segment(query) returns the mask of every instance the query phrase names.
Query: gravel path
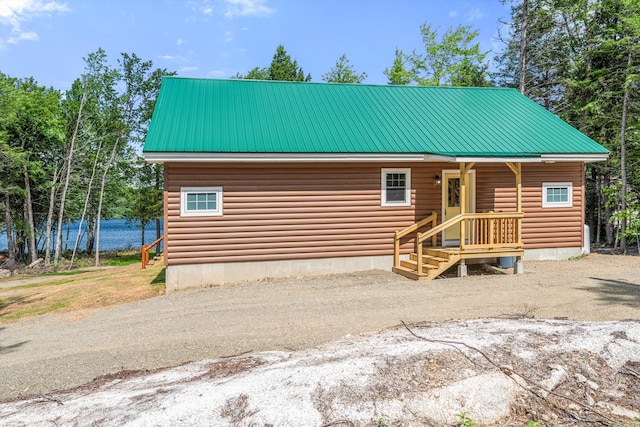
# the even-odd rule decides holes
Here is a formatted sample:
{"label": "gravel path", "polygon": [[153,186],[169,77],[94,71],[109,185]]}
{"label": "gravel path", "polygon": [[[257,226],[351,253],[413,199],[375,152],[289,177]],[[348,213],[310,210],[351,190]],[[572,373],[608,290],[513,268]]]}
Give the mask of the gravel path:
{"label": "gravel path", "polygon": [[593,254],[580,260],[555,262],[525,262],[525,275],[490,275],[421,282],[415,282],[391,273],[380,271],[306,279],[253,283],[174,294],[102,310],[42,316],[17,323],[0,326],[0,399],[8,399],[80,385],[98,376],[123,369],[149,369],[176,365],[189,361],[267,350],[294,350],[312,347],[344,336],[377,331],[397,324],[402,320],[410,322],[507,316],[533,315],[537,318],[563,317],[579,320],[615,320],[640,318],[640,257],[609,256]]}

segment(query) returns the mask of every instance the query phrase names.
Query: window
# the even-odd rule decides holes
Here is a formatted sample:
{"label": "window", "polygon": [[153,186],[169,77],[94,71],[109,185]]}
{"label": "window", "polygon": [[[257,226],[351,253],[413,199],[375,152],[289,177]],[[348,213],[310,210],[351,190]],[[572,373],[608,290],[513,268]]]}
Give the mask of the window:
{"label": "window", "polygon": [[572,183],[543,183],[543,199],[542,204],[543,208],[564,207],[572,207]]}
{"label": "window", "polygon": [[218,216],[222,215],[222,187],[199,187],[197,188],[181,188],[181,216]]}
{"label": "window", "polygon": [[381,206],[411,206],[411,196],[410,192],[411,188],[410,177],[410,169],[399,169],[395,170],[389,169],[382,169],[381,174]]}

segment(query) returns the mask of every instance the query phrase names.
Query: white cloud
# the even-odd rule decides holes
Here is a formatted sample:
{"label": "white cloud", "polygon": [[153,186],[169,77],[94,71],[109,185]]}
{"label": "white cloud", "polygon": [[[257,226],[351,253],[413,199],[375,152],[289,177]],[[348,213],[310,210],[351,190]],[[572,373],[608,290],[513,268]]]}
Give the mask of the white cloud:
{"label": "white cloud", "polygon": [[176,41],[176,45],[180,46],[181,45],[185,44],[186,42],[186,41],[180,38],[179,37]]}
{"label": "white cloud", "polygon": [[208,77],[217,78],[225,77],[227,75],[227,71],[225,70],[212,70],[208,72]]}
{"label": "white cloud", "polygon": [[63,13],[71,10],[67,4],[62,2],[51,0],[2,0],[0,3],[0,25],[6,25],[10,26],[12,35],[6,42],[13,44],[23,40],[34,41],[39,39],[38,35],[35,31],[23,30],[23,24],[31,20],[36,17],[44,15],[50,15],[54,13]]}
{"label": "white cloud", "polygon": [[233,41],[232,33],[231,31],[227,31],[225,34],[225,42],[229,42]]}
{"label": "white cloud", "polygon": [[458,14],[457,10],[453,10],[451,11],[450,11],[448,15],[450,19],[451,18],[454,18],[458,16]]}
{"label": "white cloud", "polygon": [[163,55],[158,57],[161,59],[166,60],[171,60],[175,59],[175,57],[171,55]]}
{"label": "white cloud", "polygon": [[213,8],[210,6],[206,6],[201,9],[201,11],[203,14],[211,16],[213,12]]}
{"label": "white cloud", "polygon": [[35,32],[32,31],[28,32],[22,32],[16,37],[10,37],[7,41],[7,43],[11,44],[15,44],[23,40],[33,41],[37,41],[39,38],[38,34]]}
{"label": "white cloud", "polygon": [[472,21],[482,19],[485,15],[485,13],[478,8],[475,8],[468,11],[464,14],[464,19],[468,21]]}
{"label": "white cloud", "polygon": [[177,71],[180,73],[188,72],[198,70],[199,67],[195,66],[182,66],[184,67],[180,67]]}
{"label": "white cloud", "polygon": [[226,6],[225,17],[246,16],[254,16],[265,17],[271,15],[275,10],[266,6],[266,0],[225,0]]}

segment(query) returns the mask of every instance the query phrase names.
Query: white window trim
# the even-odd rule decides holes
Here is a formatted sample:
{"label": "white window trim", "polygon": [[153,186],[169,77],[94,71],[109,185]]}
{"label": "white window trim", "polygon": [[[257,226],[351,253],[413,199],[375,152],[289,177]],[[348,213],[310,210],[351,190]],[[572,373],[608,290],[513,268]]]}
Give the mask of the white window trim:
{"label": "white window trim", "polygon": [[[550,182],[548,183],[542,183],[542,208],[564,208],[573,206],[573,182]],[[568,190],[568,202],[547,202],[547,192],[548,188],[557,188],[560,187],[566,187]]]}
{"label": "white window trim", "polygon": [[[411,169],[407,168],[397,169],[383,168],[381,171],[381,206],[411,206]],[[405,201],[399,202],[387,202],[386,185],[386,175],[392,173],[401,173],[405,174],[406,178]]]}
{"label": "white window trim", "polygon": [[[180,201],[181,211],[181,216],[185,217],[200,216],[222,216],[222,187],[181,187]],[[217,209],[213,210],[207,210],[187,211],[187,193],[217,193],[216,202]]]}

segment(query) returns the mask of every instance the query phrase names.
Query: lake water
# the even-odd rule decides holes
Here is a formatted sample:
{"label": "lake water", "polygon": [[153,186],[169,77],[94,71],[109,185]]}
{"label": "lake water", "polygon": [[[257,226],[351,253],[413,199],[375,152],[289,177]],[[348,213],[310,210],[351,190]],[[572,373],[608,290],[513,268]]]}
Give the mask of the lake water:
{"label": "lake water", "polygon": [[[138,223],[127,224],[125,219],[101,220],[100,251],[108,251],[121,250],[130,248],[139,250],[141,245],[141,230]],[[156,238],[155,222],[145,227],[145,244],[152,243]],[[78,223],[71,224],[69,235],[68,244],[68,249],[73,249],[77,233]],[[7,251],[6,233],[2,232],[0,235],[0,251]],[[81,239],[78,250],[86,250],[86,239],[81,234]],[[62,233],[63,249],[65,243],[67,232],[67,224],[65,224]],[[42,247],[44,242],[39,242],[39,251]],[[161,233],[163,233],[162,222],[161,223]],[[52,242],[52,252],[55,246]]]}

